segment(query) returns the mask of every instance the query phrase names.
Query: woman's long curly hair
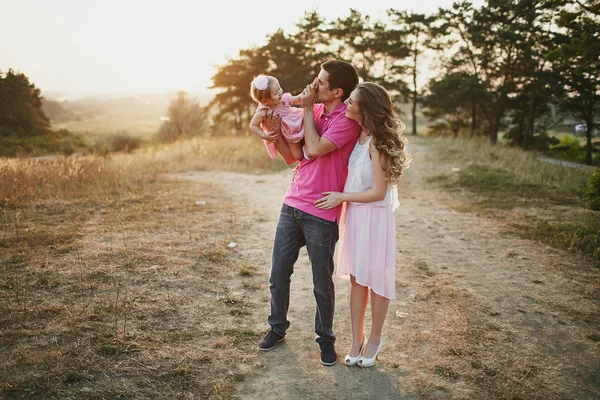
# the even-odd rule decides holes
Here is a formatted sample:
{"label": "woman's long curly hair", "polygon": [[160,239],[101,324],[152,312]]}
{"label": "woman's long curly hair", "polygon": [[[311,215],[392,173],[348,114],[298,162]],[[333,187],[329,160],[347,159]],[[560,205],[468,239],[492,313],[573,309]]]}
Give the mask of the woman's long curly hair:
{"label": "woman's long curly hair", "polygon": [[406,138],[402,135],[405,125],[394,110],[390,95],[383,87],[375,83],[365,82],[356,86],[357,97],[360,114],[362,118],[362,129],[374,137],[372,144],[380,153],[387,155],[387,162],[384,168],[388,182],[392,184],[401,184],[401,177],[412,159],[405,151]]}

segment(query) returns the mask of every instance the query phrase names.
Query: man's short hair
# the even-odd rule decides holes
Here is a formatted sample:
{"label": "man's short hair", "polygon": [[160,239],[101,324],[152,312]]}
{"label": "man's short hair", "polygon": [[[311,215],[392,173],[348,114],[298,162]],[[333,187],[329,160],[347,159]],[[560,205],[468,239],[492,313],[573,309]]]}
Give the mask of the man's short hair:
{"label": "man's short hair", "polygon": [[345,61],[335,59],[324,62],[321,66],[329,75],[328,81],[330,90],[341,88],[343,91],[342,101],[346,100],[359,82],[358,74],[356,68],[351,64]]}

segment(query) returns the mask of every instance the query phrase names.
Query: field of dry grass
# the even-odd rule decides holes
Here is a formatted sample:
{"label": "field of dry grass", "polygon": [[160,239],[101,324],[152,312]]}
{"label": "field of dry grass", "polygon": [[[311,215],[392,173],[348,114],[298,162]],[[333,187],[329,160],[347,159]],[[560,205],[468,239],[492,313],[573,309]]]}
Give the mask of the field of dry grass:
{"label": "field of dry grass", "polygon": [[[0,188],[2,227],[0,236],[0,398],[194,398],[204,398],[210,393],[219,393],[237,379],[231,368],[244,353],[239,346],[257,338],[252,329],[238,328],[227,322],[247,313],[246,306],[228,295],[226,282],[237,280],[249,290],[255,290],[251,266],[235,257],[228,246],[232,234],[241,229],[235,208],[219,186],[204,184],[191,186],[163,178],[160,174],[193,169],[222,169],[268,171],[282,167],[284,163],[269,160],[260,141],[242,138],[212,141],[197,140],[130,155],[115,155],[109,158],[90,157],[44,161],[2,159],[0,163]],[[226,311],[216,324],[211,310],[222,309]]]}
{"label": "field of dry grass", "polygon": [[462,211],[479,213],[500,218],[513,228],[513,232],[528,238],[541,241],[555,247],[567,249],[575,254],[583,254],[596,259],[600,265],[600,217],[597,212],[587,208],[581,196],[596,168],[583,165],[576,167],[567,167],[557,164],[539,161],[543,157],[538,153],[521,151],[517,149],[491,145],[483,140],[433,140],[436,161],[447,168],[428,178],[429,182],[441,186],[455,194],[457,200],[456,208]]}
{"label": "field of dry grass", "polygon": [[[366,388],[377,388],[407,399],[580,399],[600,391],[597,378],[598,330],[598,273],[589,254],[577,249],[551,251],[525,238],[511,223],[524,223],[535,214],[547,221],[556,212],[585,212],[573,191],[586,176],[561,176],[556,169],[521,174],[517,179],[536,188],[530,197],[509,185],[492,198],[487,190],[460,185],[460,171],[478,175],[469,165],[485,165],[515,174],[532,167],[512,152],[495,154],[475,146],[472,154],[459,144],[419,139],[419,149],[428,148],[429,159],[417,152],[414,159],[423,167],[409,169],[399,223],[398,302],[390,308],[383,359],[373,371],[359,371],[343,367],[317,368],[311,322],[314,304],[310,296],[310,274],[299,268],[293,284],[297,301],[292,312],[295,330],[281,350],[264,355],[256,351],[256,341],[263,332],[268,308],[268,263],[270,248],[264,244],[243,252],[228,245],[241,239],[249,243],[259,234],[269,236],[277,212],[256,202],[242,208],[233,182],[244,182],[244,196],[253,196],[276,209],[283,195],[288,177],[278,175],[276,188],[270,172],[286,169],[282,161],[269,159],[261,142],[254,138],[196,139],[132,154],[43,161],[1,159],[0,169],[0,399],[50,398],[55,399],[194,399],[265,398],[276,382],[294,398],[348,398]],[[343,285],[338,286],[339,303],[336,323],[341,355],[349,338]],[[538,208],[549,185],[555,188],[548,207]],[[194,180],[174,180],[167,175],[188,176]],[[216,170],[243,172],[229,177]],[[597,221],[597,214],[585,214],[588,221]]]}

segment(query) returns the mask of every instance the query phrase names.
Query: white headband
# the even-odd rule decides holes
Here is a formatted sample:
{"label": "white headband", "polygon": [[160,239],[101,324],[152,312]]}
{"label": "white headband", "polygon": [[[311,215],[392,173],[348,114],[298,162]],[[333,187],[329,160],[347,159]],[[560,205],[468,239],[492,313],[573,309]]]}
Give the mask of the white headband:
{"label": "white headband", "polygon": [[253,79],[253,85],[256,89],[261,90],[266,90],[268,87],[268,79],[266,75],[259,75]]}

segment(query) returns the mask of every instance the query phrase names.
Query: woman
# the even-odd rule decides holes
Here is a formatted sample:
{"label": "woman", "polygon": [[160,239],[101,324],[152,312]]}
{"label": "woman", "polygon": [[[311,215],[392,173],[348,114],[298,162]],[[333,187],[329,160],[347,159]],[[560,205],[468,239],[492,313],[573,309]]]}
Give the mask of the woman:
{"label": "woman", "polygon": [[[373,366],[383,343],[381,333],[390,299],[395,299],[395,281],[396,237],[394,211],[398,205],[397,185],[411,158],[405,151],[405,138],[401,136],[404,125],[394,111],[390,95],[383,87],[374,83],[363,83],[358,85],[346,101],[347,106],[346,117],[355,121],[361,126],[362,131],[349,159],[348,175],[343,192],[324,192],[325,197],[314,202],[317,208],[330,209],[345,201],[340,222],[340,242],[337,275],[350,277],[350,307],[352,331],[352,346],[345,359],[345,365]],[[367,342],[364,336],[364,320],[370,291],[371,297],[372,324]]]}

